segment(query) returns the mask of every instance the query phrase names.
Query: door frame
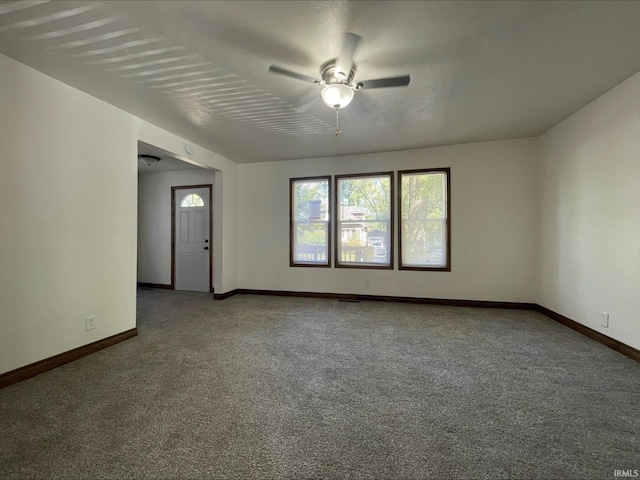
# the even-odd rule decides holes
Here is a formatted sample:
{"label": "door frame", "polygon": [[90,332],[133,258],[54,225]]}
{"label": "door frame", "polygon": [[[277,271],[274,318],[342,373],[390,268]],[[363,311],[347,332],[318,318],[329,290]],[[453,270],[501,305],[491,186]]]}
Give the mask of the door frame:
{"label": "door frame", "polygon": [[212,283],[213,242],[213,205],[212,184],[197,184],[199,185],[171,186],[171,290],[175,290],[175,252],[176,230],[175,226],[176,214],[176,208],[175,204],[176,190],[192,189],[199,188],[208,188],[209,192],[209,288],[210,293],[214,291],[214,287]]}

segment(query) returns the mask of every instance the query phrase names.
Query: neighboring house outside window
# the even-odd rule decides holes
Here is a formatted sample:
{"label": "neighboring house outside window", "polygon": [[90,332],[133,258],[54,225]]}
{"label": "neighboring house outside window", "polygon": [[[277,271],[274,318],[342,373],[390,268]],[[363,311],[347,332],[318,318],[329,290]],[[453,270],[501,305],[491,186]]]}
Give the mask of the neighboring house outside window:
{"label": "neighboring house outside window", "polygon": [[336,267],[357,268],[374,268],[393,269],[393,172],[376,173],[336,176],[336,226],[337,230],[335,263]]}

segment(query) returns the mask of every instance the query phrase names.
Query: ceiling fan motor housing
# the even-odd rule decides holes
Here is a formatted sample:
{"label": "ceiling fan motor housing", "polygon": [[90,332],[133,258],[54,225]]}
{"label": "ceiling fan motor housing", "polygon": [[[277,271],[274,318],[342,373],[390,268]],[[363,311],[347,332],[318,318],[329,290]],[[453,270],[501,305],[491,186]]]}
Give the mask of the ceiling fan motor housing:
{"label": "ceiling fan motor housing", "polygon": [[326,85],[335,84],[343,84],[351,86],[355,73],[356,69],[356,65],[352,63],[352,67],[346,78],[341,78],[340,74],[336,75],[336,59],[332,59],[321,66],[321,75],[323,80]]}

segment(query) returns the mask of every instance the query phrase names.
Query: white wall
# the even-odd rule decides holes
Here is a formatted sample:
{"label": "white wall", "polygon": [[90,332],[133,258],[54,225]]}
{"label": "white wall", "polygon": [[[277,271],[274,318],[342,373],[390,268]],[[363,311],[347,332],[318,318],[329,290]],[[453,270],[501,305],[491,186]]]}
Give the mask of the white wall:
{"label": "white wall", "polygon": [[[185,140],[8,58],[0,54],[0,145],[2,149],[0,182],[0,374],[135,327],[137,196],[137,157],[138,139],[172,152],[182,152]],[[197,146],[193,161],[220,170],[216,180],[216,196],[222,196],[216,210],[219,239],[218,256],[225,259],[215,270],[217,282],[230,290],[237,287],[235,236],[237,221],[236,201],[237,165]],[[96,315],[96,329],[87,332],[84,327],[85,315]]]}
{"label": "white wall", "polygon": [[[541,203],[540,258],[538,303],[548,308],[633,347],[640,348],[640,73],[638,73],[541,136],[541,187],[538,194]],[[610,328],[600,327],[600,312],[609,312]]]}
{"label": "white wall", "polygon": [[[4,372],[135,327],[136,199],[137,166],[134,160],[137,153],[136,124],[132,116],[0,55],[0,144],[2,148],[2,174],[0,178],[0,224],[2,228],[0,255],[0,311],[2,316],[0,342],[0,372]],[[88,332],[83,328],[86,314],[96,314],[96,329]]]}
{"label": "white wall", "polygon": [[[208,184],[215,186],[215,171],[204,169],[200,171],[191,170],[150,173],[139,174],[138,184],[138,282],[171,285],[171,187],[178,186]],[[211,239],[213,250],[215,252],[215,245]],[[215,199],[215,190],[212,195]]]}
{"label": "white wall", "polygon": [[[436,298],[524,302],[535,302],[536,228],[536,168],[537,140],[525,139],[352,156],[240,165],[239,198],[238,257],[239,284],[242,288],[299,291],[349,293]],[[289,267],[289,178],[319,175],[331,175],[435,167],[451,167],[452,257],[452,272],[383,271],[379,270]],[[370,287],[364,287],[364,279],[370,280]]]}

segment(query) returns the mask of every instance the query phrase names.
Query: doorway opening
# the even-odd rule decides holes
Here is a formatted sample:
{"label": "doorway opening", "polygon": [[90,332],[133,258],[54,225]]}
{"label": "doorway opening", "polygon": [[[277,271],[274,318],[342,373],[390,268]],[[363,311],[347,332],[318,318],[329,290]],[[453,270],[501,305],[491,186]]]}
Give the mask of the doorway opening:
{"label": "doorway opening", "polygon": [[[137,252],[137,288],[174,290],[178,289],[213,292],[214,250],[213,219],[216,170],[193,163],[191,159],[185,158],[149,144],[138,141],[138,229]],[[204,260],[203,264],[192,266],[197,285],[184,286],[176,276],[183,272],[178,257],[189,258],[189,253],[176,248],[176,237],[183,240],[190,236],[195,249],[190,258]],[[176,230],[176,224],[182,217],[184,231]],[[204,188],[204,191],[187,192],[195,187]],[[150,155],[160,160],[149,159]],[[176,206],[177,197],[180,203]]]}

